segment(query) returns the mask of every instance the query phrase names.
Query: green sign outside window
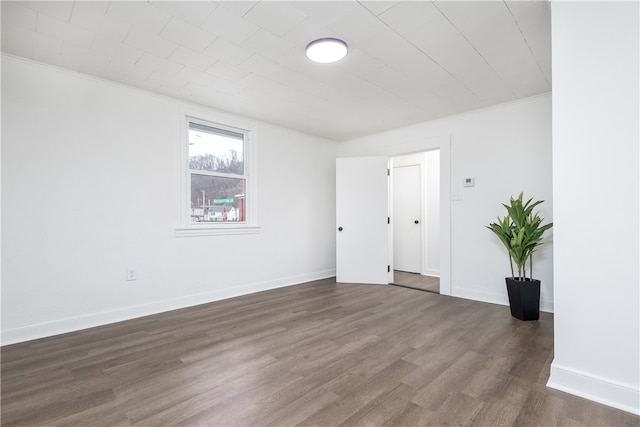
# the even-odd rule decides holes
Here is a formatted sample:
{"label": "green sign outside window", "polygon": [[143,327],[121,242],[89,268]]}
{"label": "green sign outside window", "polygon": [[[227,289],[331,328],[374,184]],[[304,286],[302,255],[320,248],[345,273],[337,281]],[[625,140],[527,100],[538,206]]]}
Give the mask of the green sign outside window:
{"label": "green sign outside window", "polygon": [[221,204],[234,203],[234,198],[227,198],[225,199],[214,199],[213,202],[215,204]]}

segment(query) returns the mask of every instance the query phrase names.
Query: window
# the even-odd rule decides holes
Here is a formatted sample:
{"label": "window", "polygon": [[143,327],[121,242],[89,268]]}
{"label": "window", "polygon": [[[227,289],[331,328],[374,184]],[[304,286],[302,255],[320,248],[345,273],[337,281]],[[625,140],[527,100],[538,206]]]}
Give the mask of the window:
{"label": "window", "polygon": [[181,214],[183,226],[176,230],[176,236],[224,234],[237,234],[257,232],[255,207],[254,176],[255,167],[252,160],[252,137],[254,133],[249,127],[238,128],[188,116],[186,116],[185,136],[186,147],[183,151],[184,188],[183,207],[186,211]]}
{"label": "window", "polygon": [[192,222],[226,222],[230,221],[245,222],[245,205],[246,179],[244,163],[244,134],[237,132],[216,128],[193,121],[189,121],[188,138],[188,166],[190,178],[190,216]]}

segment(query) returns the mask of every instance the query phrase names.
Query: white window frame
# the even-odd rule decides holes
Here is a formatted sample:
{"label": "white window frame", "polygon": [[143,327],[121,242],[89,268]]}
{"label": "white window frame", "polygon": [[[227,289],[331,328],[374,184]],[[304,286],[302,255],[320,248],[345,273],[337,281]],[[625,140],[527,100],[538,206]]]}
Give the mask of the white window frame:
{"label": "white window frame", "polygon": [[[258,224],[257,187],[257,166],[256,162],[257,154],[257,128],[255,124],[249,121],[220,114],[207,110],[194,107],[183,107],[180,120],[179,179],[179,196],[178,219],[179,225],[175,230],[175,237],[188,237],[226,235],[255,234],[261,232]],[[190,121],[225,130],[242,133],[244,137],[244,150],[243,155],[246,179],[245,188],[245,221],[241,223],[235,222],[217,222],[197,223],[191,222],[190,207],[190,200],[191,184],[188,159],[188,130]]]}

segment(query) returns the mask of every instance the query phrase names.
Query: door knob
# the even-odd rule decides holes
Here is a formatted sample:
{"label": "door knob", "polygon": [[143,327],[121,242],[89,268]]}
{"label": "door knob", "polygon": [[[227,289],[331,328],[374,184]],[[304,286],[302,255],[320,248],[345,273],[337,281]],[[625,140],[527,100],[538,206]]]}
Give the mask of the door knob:
{"label": "door knob", "polygon": [[343,231],[343,227],[339,226],[341,227],[338,227],[338,231]]}
{"label": "door knob", "polygon": [[415,220],[414,222],[415,224],[419,224],[419,220]]}

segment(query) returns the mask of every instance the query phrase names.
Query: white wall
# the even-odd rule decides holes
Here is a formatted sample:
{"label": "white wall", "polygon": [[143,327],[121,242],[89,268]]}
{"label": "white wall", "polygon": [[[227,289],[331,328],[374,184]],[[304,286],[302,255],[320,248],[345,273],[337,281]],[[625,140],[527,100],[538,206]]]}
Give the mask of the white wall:
{"label": "white wall", "polygon": [[[510,272],[507,252],[499,241],[485,226],[505,213],[502,203],[524,191],[527,196],[545,201],[539,212],[548,221],[552,221],[551,126],[551,95],[548,94],[424,123],[347,142],[339,146],[339,156],[359,156],[422,151],[433,145],[431,141],[450,140],[450,154],[446,143],[440,157],[451,161],[441,161],[441,178],[451,178],[451,191],[461,195],[461,200],[450,202],[447,194],[441,199],[450,204],[450,266],[441,259],[441,277],[447,277],[446,269],[450,268],[451,294],[455,296],[508,305],[504,279]],[[541,309],[553,312],[552,240],[553,232],[545,234],[547,243],[540,248],[534,259],[534,276],[542,281],[541,298]],[[441,246],[447,250],[448,218],[442,217]],[[475,188],[462,188],[463,177],[475,177]],[[441,182],[446,189],[446,179]]]}
{"label": "white wall", "polygon": [[639,68],[639,4],[635,2],[552,2],[553,90],[553,145],[555,241],[554,246],[555,308],[555,347],[549,386],[563,390],[635,413],[640,413],[640,366],[639,177],[639,129],[640,123]]}
{"label": "white wall", "polygon": [[[178,101],[57,69],[2,56],[2,344],[6,344],[256,291],[335,275],[335,143],[268,124],[258,122],[259,218],[262,233],[248,235],[175,238],[178,215],[179,129],[181,105]],[[126,267],[138,268],[138,279],[134,283],[125,281]]]}

